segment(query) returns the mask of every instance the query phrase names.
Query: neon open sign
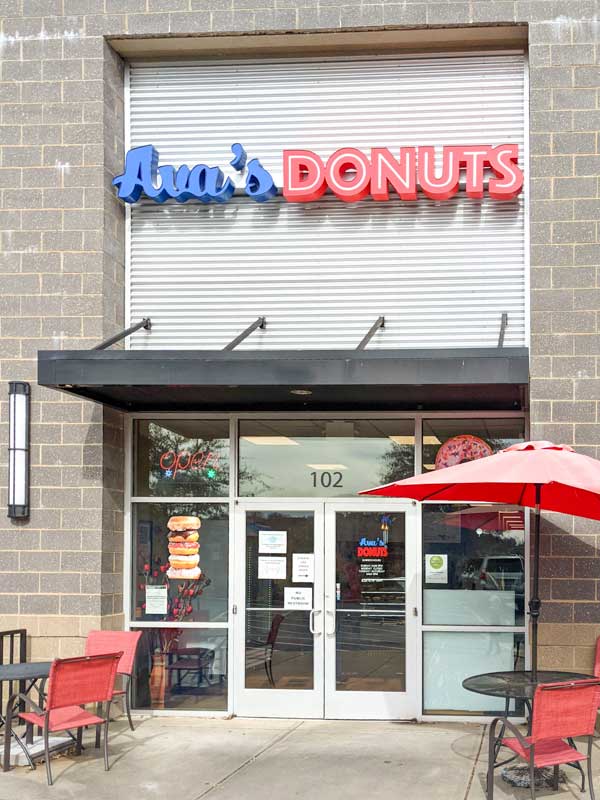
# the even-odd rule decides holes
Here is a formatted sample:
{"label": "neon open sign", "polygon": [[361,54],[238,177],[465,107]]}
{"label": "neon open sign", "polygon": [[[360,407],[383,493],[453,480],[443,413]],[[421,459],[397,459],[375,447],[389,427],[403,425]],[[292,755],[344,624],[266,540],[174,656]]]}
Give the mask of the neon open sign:
{"label": "neon open sign", "polygon": [[[405,201],[415,201],[419,190],[432,200],[448,200],[461,190],[461,180],[464,176],[464,192],[471,198],[482,198],[486,193],[495,200],[512,200],[522,191],[524,178],[518,163],[518,144],[501,144],[496,146],[488,145],[450,145],[442,147],[440,163],[435,163],[436,150],[433,146],[401,147],[396,153],[385,147],[374,147],[367,153],[352,147],[340,148],[325,160],[313,151],[300,149],[284,150],[282,156],[283,178],[282,196],[289,202],[305,203],[317,200],[328,190],[344,202],[356,202],[369,196],[376,201],[387,201],[394,195]],[[202,164],[187,166],[159,165],[159,153],[151,144],[129,150],[126,155],[124,172],[112,181],[118,188],[118,197],[127,203],[134,203],[144,196],[158,203],[173,199],[180,203],[193,199],[206,203],[229,201],[236,190],[236,184],[219,167]],[[266,202],[281,192],[270,173],[256,157],[248,161],[246,151],[240,143],[231,145],[233,157],[228,164],[245,179],[242,192],[257,202]]]}
{"label": "neon open sign", "polygon": [[191,472],[207,469],[207,477],[214,478],[219,464],[219,455],[209,450],[205,451],[197,451],[193,453],[186,450],[180,451],[170,450],[162,453],[159,459],[159,465],[165,477],[175,479],[177,478],[178,473],[184,473],[191,474]]}

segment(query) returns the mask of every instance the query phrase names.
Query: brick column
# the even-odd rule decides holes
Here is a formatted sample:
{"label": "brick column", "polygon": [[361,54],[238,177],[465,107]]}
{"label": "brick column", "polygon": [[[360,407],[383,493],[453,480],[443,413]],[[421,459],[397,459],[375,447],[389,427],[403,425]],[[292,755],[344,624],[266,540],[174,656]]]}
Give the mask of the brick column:
{"label": "brick column", "polygon": [[[29,522],[0,521],[0,629],[25,626],[31,635],[31,658],[80,654],[85,635],[91,627],[122,627],[123,487],[123,435],[120,414],[35,386],[37,350],[90,348],[124,324],[124,214],[109,183],[123,157],[123,62],[101,37],[84,36],[84,19],[41,17],[38,13],[54,13],[54,2],[24,3],[22,19],[3,19],[2,108],[0,185],[3,211],[1,301],[1,366],[0,407],[3,443],[7,441],[7,380],[28,380],[33,384],[32,399],[31,518]],[[2,447],[2,506],[6,504],[6,448]]]}

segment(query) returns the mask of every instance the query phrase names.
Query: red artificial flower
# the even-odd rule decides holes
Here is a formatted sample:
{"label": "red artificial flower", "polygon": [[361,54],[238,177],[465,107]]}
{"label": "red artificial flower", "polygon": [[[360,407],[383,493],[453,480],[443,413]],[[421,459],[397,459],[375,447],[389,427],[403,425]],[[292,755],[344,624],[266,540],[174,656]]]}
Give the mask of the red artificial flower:
{"label": "red artificial flower", "polygon": [[146,607],[146,603],[142,603],[142,609],[145,609]]}
{"label": "red artificial flower", "polygon": [[156,569],[153,573],[153,577],[158,577],[158,573],[159,574],[157,570]]}
{"label": "red artificial flower", "polygon": [[186,614],[191,614],[193,610],[192,606],[190,605],[188,605],[186,609]]}
{"label": "red artificial flower", "polygon": [[144,563],[144,572],[149,572],[150,570],[150,566],[147,562],[145,565]]}

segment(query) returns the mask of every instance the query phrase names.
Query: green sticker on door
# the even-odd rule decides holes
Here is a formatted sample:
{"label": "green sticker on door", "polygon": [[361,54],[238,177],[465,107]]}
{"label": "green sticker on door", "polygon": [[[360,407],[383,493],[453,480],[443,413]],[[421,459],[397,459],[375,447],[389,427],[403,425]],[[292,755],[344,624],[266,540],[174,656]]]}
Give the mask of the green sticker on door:
{"label": "green sticker on door", "polygon": [[426,554],[425,559],[425,583],[448,584],[448,558],[447,554]]}

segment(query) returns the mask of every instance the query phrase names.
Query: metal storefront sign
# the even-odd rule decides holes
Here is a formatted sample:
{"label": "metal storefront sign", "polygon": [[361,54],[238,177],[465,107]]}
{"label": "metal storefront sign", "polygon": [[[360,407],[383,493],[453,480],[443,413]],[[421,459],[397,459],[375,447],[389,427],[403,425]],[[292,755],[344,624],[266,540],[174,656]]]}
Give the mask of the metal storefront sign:
{"label": "metal storefront sign", "polygon": [[[469,198],[482,199],[485,193],[495,200],[513,200],[523,189],[523,174],[518,164],[518,144],[482,145],[446,145],[441,148],[441,165],[436,163],[436,149],[432,146],[400,147],[397,155],[387,147],[372,147],[369,153],[353,147],[345,147],[337,150],[325,160],[309,148],[284,150],[282,154],[283,186],[280,190],[270,172],[264,168],[258,158],[248,160],[245,148],[238,142],[231,145],[233,156],[229,165],[244,178],[243,192],[257,202],[266,202],[281,192],[288,202],[304,203],[318,200],[328,189],[343,202],[356,202],[369,196],[376,201],[389,201],[391,192],[404,201],[416,201],[418,187],[426,197],[435,200],[448,200],[459,192],[464,174],[464,191]],[[233,198],[237,185],[220,167],[203,164],[174,166],[169,164],[159,166],[159,152],[152,144],[130,149],[126,155],[124,172],[112,181],[118,188],[118,197],[128,203],[136,203],[143,195],[159,204],[173,198],[180,204],[192,199],[207,203],[223,203]],[[490,171],[491,177],[486,181],[486,170]]]}

